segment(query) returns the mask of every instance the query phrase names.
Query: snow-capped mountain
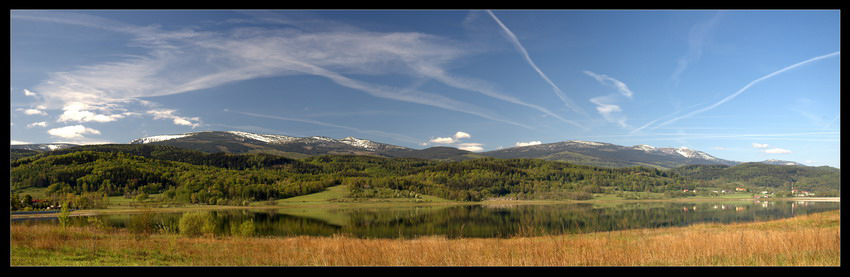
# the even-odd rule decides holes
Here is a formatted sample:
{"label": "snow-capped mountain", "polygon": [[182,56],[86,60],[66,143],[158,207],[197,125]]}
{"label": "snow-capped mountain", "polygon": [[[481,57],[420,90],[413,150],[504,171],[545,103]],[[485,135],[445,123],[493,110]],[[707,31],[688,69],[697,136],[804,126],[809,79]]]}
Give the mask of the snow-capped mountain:
{"label": "snow-capped mountain", "polygon": [[387,155],[387,152],[408,150],[408,148],[351,137],[336,139],[321,136],[305,137],[296,137],[272,134],[261,134],[239,131],[205,131],[180,134],[151,136],[132,140],[130,144],[157,144],[168,145],[207,152],[220,152],[237,153],[262,152],[297,157],[307,155],[328,154]]}
{"label": "snow-capped mountain", "polygon": [[46,143],[44,144],[30,144],[10,145],[10,149],[22,149],[26,150],[45,151],[49,151],[67,148],[76,146],[80,146],[75,144],[59,143]]}
{"label": "snow-capped mountain", "polygon": [[170,135],[163,135],[153,136],[136,139],[130,142],[130,144],[146,144],[155,142],[164,141],[185,137],[190,135],[190,133],[186,133],[188,134]]}
{"label": "snow-capped mountain", "polygon": [[791,161],[779,160],[773,159],[769,159],[767,160],[759,162],[761,163],[775,165],[785,165],[802,166],[806,166],[806,165]]}
{"label": "snow-capped mountain", "polygon": [[557,160],[590,165],[618,167],[639,165],[644,166],[654,166],[666,168],[692,164],[716,164],[733,165],[739,163],[737,162],[720,159],[703,152],[690,149],[686,147],[673,148],[669,147],[660,148],[644,144],[628,147],[608,143],[574,140],[560,142],[510,148],[482,153],[482,155],[499,158],[537,158],[551,160]]}
{"label": "snow-capped mountain", "polygon": [[640,145],[638,146],[634,146],[634,148],[639,148],[647,152],[659,152],[667,154],[680,155],[686,158],[690,158],[707,160],[712,161],[719,161],[719,159],[701,151],[696,151],[683,146],[679,148],[656,148],[651,146],[645,145]]}
{"label": "snow-capped mountain", "polygon": [[[685,147],[659,147],[643,144],[632,146],[623,146],[610,143],[576,140],[509,148],[480,153],[474,153],[447,147],[439,147],[418,150],[349,136],[341,139],[337,139],[321,136],[299,137],[271,134],[261,134],[238,131],[206,131],[178,134],[150,136],[133,140],[130,144],[153,144],[168,145],[207,152],[246,153],[260,152],[298,158],[323,154],[362,155],[450,160],[460,160],[484,157],[505,158],[531,158],[564,161],[579,164],[610,167],[647,166],[662,168],[669,168],[687,165],[705,164],[736,165],[740,163],[715,157],[707,153]],[[763,163],[788,165],[787,164],[801,165],[793,162],[768,160]]]}

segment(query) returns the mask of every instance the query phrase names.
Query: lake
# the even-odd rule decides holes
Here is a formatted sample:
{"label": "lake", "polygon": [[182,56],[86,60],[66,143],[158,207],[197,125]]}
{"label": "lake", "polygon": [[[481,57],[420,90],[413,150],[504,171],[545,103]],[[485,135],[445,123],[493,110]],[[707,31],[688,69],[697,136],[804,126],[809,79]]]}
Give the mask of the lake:
{"label": "lake", "polygon": [[[641,228],[659,228],[681,226],[705,222],[726,223],[764,221],[840,209],[840,202],[790,201],[726,201],[722,202],[638,202],[597,204],[581,203],[575,204],[491,205],[432,206],[377,208],[306,208],[229,210],[211,211],[217,220],[217,233],[230,234],[231,225],[238,225],[247,220],[253,219],[258,236],[295,236],[299,235],[328,236],[339,234],[367,238],[411,238],[421,236],[437,235],[451,238],[466,237],[502,237],[569,234]],[[126,227],[134,215],[129,214],[95,216],[107,225],[122,228]],[[182,213],[159,213],[156,219],[166,225],[177,226]],[[13,224],[49,223],[58,224],[57,218],[14,220]],[[88,217],[72,217],[74,225],[88,225]]]}

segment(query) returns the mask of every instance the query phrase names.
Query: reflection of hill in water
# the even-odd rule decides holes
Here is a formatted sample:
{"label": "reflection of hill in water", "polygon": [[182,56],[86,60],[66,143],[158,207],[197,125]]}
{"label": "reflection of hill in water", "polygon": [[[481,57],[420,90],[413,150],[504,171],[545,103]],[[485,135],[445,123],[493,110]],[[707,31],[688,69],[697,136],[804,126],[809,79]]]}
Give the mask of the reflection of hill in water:
{"label": "reflection of hill in water", "polygon": [[[818,212],[840,209],[840,202],[809,202],[771,201],[767,202],[713,202],[695,203],[663,202],[628,203],[603,207],[588,204],[520,205],[500,207],[475,205],[440,207],[364,208],[341,209],[261,210],[220,211],[212,212],[218,220],[218,231],[228,233],[232,226],[237,226],[246,220],[253,219],[257,233],[262,236],[287,236],[304,235],[327,236],[335,234],[345,234],[357,237],[379,237],[386,238],[427,236],[434,235],[450,237],[502,237],[608,231],[635,228],[658,228],[687,225],[706,222],[727,223],[770,220]],[[107,224],[118,227],[125,227],[133,216],[125,215],[102,216]],[[176,224],[180,217],[179,213],[158,214],[159,220]],[[85,224],[86,217],[74,217],[76,224]]]}

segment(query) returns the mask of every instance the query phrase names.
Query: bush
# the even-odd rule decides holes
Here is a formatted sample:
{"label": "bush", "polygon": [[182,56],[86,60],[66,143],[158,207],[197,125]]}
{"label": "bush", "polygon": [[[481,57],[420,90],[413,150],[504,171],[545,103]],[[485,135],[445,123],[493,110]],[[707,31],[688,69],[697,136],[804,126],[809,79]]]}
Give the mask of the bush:
{"label": "bush", "polygon": [[70,205],[66,202],[63,202],[61,206],[61,212],[58,216],[58,221],[59,219],[60,224],[63,228],[63,229],[68,227],[69,226],[69,222],[70,212],[68,206]]}
{"label": "bush", "polygon": [[136,239],[140,239],[148,237],[152,234],[157,231],[157,227],[156,214],[151,210],[146,210],[138,214],[133,216],[128,224],[128,228],[131,233],[135,235]]}
{"label": "bush", "polygon": [[244,221],[239,225],[235,225],[235,224],[231,226],[231,234],[237,236],[249,237],[254,236],[256,232],[255,227],[253,220],[254,219],[251,219]]}
{"label": "bush", "polygon": [[179,231],[182,236],[195,237],[203,235],[214,235],[215,233],[216,224],[214,216],[209,212],[188,212],[182,216],[179,222]]}

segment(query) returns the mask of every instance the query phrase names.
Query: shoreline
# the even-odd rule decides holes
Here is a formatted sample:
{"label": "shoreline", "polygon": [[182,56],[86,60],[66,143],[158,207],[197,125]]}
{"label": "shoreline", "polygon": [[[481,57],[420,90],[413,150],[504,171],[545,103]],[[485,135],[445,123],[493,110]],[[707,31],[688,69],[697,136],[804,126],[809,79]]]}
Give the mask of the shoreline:
{"label": "shoreline", "polygon": [[[685,198],[630,200],[614,200],[610,199],[602,200],[492,200],[486,200],[478,202],[461,202],[457,201],[437,202],[405,202],[383,201],[341,202],[310,201],[298,202],[289,202],[273,205],[227,206],[190,204],[178,207],[118,207],[102,209],[82,210],[71,211],[70,216],[89,216],[115,214],[127,214],[138,213],[151,210],[158,212],[176,212],[224,210],[248,210],[279,209],[317,208],[383,207],[420,207],[477,205],[490,206],[536,205],[573,204],[581,203],[596,204],[629,203],[666,202],[748,201],[798,201],[821,202],[840,202],[840,197],[806,197],[804,198],[776,198],[766,199],[744,198]],[[56,218],[59,213],[50,211],[50,213],[20,214],[10,213],[10,219],[15,220],[41,218]]]}

